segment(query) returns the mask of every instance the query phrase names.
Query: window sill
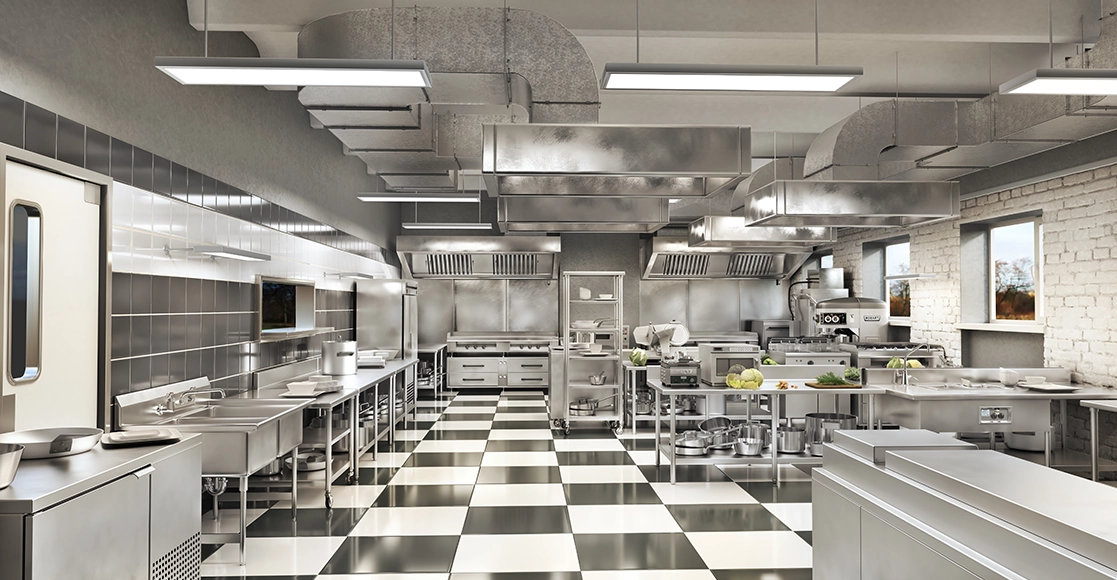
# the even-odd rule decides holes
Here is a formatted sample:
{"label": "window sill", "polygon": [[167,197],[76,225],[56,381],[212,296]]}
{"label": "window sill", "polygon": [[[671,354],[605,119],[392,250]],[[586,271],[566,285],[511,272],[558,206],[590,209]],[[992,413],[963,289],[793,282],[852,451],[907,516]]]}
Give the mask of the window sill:
{"label": "window sill", "polygon": [[906,318],[902,319],[894,319],[890,318],[888,324],[892,327],[905,327],[910,328],[912,325],[911,320]]}
{"label": "window sill", "polygon": [[967,330],[993,332],[1024,333],[1027,334],[1043,334],[1045,328],[1043,324],[1037,323],[1027,323],[1023,324],[1009,323],[963,323],[961,324],[956,324],[955,328],[959,330]]}

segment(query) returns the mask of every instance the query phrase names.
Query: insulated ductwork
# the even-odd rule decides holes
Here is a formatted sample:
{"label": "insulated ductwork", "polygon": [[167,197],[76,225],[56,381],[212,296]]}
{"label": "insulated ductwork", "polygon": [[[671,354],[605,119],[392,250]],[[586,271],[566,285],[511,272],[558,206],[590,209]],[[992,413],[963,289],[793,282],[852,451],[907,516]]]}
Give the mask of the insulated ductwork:
{"label": "insulated ductwork", "polygon": [[653,237],[643,249],[646,257],[642,279],[771,279],[782,280],[793,274],[811,254],[810,248],[797,250],[724,248],[693,248],[689,244],[686,236],[660,236]]}
{"label": "insulated ductwork", "polygon": [[397,250],[405,270],[414,278],[474,279],[557,279],[561,241],[558,237],[483,237],[479,236],[453,237],[400,236],[397,240]]}
{"label": "insulated ductwork", "polygon": [[[1117,129],[1117,115],[1112,114],[1117,98],[1013,95],[995,93],[977,101],[947,100],[895,100],[879,102],[865,107],[822,133],[812,144],[805,159],[804,176],[811,180],[890,180],[895,181],[948,180]],[[1104,20],[1101,34],[1093,49],[1085,55],[1067,59],[1066,68],[1117,68],[1117,19],[1109,17]]]}
{"label": "insulated ductwork", "polygon": [[413,7],[396,9],[394,32],[391,9],[358,10],[329,16],[310,23],[299,33],[299,56],[323,58],[414,59],[426,61],[432,77],[431,89],[308,87],[301,90],[298,98],[311,114],[312,125],[330,130],[344,143],[346,153],[358,156],[369,165],[370,173],[381,175],[393,190],[449,189],[457,184],[456,171],[480,168],[482,140],[481,124],[541,122],[596,123],[599,104],[596,73],[583,47],[569,31],[553,20],[531,11],[494,8]]}
{"label": "insulated ductwork", "polygon": [[574,233],[597,232],[632,233],[653,233],[668,224],[669,203],[668,199],[603,197],[599,198],[543,196],[503,196],[496,199],[500,231],[508,233]]}

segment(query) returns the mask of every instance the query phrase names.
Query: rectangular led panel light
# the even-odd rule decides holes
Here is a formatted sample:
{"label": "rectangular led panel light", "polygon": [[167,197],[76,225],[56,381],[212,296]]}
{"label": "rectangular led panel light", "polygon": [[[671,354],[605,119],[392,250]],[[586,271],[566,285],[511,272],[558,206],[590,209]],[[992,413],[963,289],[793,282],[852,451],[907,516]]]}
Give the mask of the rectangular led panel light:
{"label": "rectangular led panel light", "polygon": [[1005,94],[1100,96],[1117,94],[1117,69],[1035,69],[1001,85],[999,93]]}
{"label": "rectangular led panel light", "polygon": [[361,279],[369,279],[367,280],[377,279],[377,276],[360,272],[342,272],[334,274],[340,278]]}
{"label": "rectangular led panel light", "polygon": [[364,193],[358,194],[358,200],[365,202],[433,202],[480,203],[480,198],[478,193],[468,193],[448,192],[444,193],[434,192],[416,192],[412,193],[406,192]]}
{"label": "rectangular led panel light", "polygon": [[612,90],[662,90],[717,91],[795,92],[835,92],[863,74],[863,67],[823,66],[732,65],[630,63],[607,63],[604,69],[601,88]]}
{"label": "rectangular led panel light", "polygon": [[224,246],[195,246],[189,250],[197,254],[202,254],[217,257],[245,261],[250,261],[259,262],[272,260],[270,255],[241,249]]}
{"label": "rectangular led panel light", "polygon": [[426,223],[411,222],[402,224],[402,229],[427,230],[492,230],[492,223],[474,223],[470,222],[458,223]]}
{"label": "rectangular led panel light", "polygon": [[430,75],[424,61],[406,60],[332,59],[298,58],[207,57],[157,57],[154,62],[156,67],[182,84],[191,85],[282,86],[395,87],[431,87]]}

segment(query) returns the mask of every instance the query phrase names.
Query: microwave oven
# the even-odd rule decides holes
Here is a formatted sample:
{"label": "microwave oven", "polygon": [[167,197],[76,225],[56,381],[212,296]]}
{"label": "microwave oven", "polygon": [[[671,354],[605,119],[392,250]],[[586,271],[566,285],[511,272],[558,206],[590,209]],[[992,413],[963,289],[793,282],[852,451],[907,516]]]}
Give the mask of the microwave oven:
{"label": "microwave oven", "polygon": [[756,368],[760,363],[761,351],[758,345],[744,343],[699,343],[699,360],[701,364],[701,379],[703,383],[712,386],[725,386],[727,376],[731,367],[739,364],[747,368]]}

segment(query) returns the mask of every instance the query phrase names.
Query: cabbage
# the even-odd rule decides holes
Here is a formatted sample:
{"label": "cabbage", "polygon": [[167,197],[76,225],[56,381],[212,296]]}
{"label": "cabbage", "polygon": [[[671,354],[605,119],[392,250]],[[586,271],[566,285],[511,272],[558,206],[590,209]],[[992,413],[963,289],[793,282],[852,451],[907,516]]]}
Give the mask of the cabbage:
{"label": "cabbage", "polygon": [[907,367],[910,368],[914,369],[923,368],[923,365],[917,360],[912,359],[907,362]]}
{"label": "cabbage", "polygon": [[648,360],[648,356],[646,352],[642,349],[638,348],[634,348],[630,353],[630,362],[637,366],[645,366]]}
{"label": "cabbage", "polygon": [[737,389],[755,390],[759,389],[764,380],[762,373],[756,369],[744,369],[739,373],[732,373],[727,375],[726,382],[729,387]]}
{"label": "cabbage", "polygon": [[739,364],[735,364],[728,369],[728,374],[740,374],[746,370],[745,366]]}
{"label": "cabbage", "polygon": [[886,368],[893,369],[900,369],[904,367],[903,359],[899,357],[893,357],[887,362]]}

